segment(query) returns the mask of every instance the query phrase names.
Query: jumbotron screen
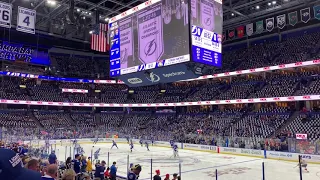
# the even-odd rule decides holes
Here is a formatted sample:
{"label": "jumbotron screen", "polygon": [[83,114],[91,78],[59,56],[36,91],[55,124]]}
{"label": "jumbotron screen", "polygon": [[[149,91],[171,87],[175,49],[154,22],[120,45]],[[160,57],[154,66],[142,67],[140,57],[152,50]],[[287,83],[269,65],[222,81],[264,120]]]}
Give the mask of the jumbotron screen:
{"label": "jumbotron screen", "polygon": [[[222,4],[212,0],[150,0],[112,18],[109,22],[109,30],[108,34],[110,39],[110,76],[113,77],[145,70],[187,62],[191,60],[190,53],[192,57],[206,56],[208,52],[204,50],[208,45],[205,39],[203,40],[201,33],[204,30],[221,34],[222,28],[222,17],[220,17],[220,10],[222,14]],[[197,42],[192,41],[192,49],[190,46],[190,36],[197,37]],[[194,27],[189,25],[189,17],[192,17],[191,22]],[[196,26],[199,33],[189,33],[194,31]],[[209,62],[209,58],[205,58],[205,63]],[[192,13],[190,16],[189,7],[191,7]],[[204,41],[204,45],[199,43]],[[193,52],[190,52],[190,47]],[[213,53],[212,57],[216,56]],[[198,62],[202,61],[198,59]]]}

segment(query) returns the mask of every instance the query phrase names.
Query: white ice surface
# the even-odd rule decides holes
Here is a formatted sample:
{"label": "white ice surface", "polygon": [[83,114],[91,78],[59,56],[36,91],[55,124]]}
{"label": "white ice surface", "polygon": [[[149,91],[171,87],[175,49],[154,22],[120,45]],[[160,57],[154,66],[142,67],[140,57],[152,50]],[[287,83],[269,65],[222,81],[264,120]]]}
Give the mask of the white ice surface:
{"label": "white ice surface", "polygon": [[[112,145],[111,143],[99,143],[97,144],[80,144],[84,149],[86,157],[91,156],[91,151],[94,152],[99,148],[101,148],[99,160],[108,160],[108,151],[109,153],[109,165],[111,165],[113,161],[117,162],[118,171],[117,174],[122,176],[126,176],[127,170],[127,157],[129,154],[129,163],[140,164],[142,167],[142,171],[140,174],[139,180],[150,180],[152,171],[152,177],[155,173],[155,170],[159,169],[161,171],[161,175],[179,173],[179,162],[181,162],[181,178],[184,180],[215,180],[215,171],[218,170],[218,180],[262,180],[262,161],[265,165],[265,180],[299,180],[299,168],[294,166],[298,164],[294,162],[279,161],[277,160],[269,160],[257,158],[230,155],[204,152],[179,149],[179,153],[180,159],[175,159],[172,157],[173,151],[169,148],[157,147],[149,145],[150,151],[147,151],[146,148],[139,145],[135,145],[133,152],[129,152],[129,144],[118,144],[119,149],[114,148],[110,149]],[[320,180],[320,165],[310,164],[308,166],[309,173],[303,172],[303,180]],[[66,153],[66,157],[70,157],[70,146],[56,144],[56,152],[58,155],[58,159],[63,161]],[[151,164],[151,158],[152,160],[152,167]]]}

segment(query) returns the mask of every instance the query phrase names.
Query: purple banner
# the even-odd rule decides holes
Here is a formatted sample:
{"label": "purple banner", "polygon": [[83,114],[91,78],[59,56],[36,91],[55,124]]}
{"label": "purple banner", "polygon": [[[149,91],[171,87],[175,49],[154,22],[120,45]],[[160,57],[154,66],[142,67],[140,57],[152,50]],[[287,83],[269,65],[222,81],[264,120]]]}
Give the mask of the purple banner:
{"label": "purple banner", "polygon": [[197,19],[197,0],[191,0],[191,11],[192,19],[195,18],[193,19]]}
{"label": "purple banner", "polygon": [[173,6],[175,9],[175,15],[176,19],[181,19],[182,15],[182,9],[181,2],[179,1],[171,1],[174,2],[174,6]]}
{"label": "purple banner", "polygon": [[206,0],[201,0],[200,7],[200,12],[201,25],[202,25],[204,29],[211,31],[215,30],[214,29],[214,10],[213,3],[209,2]]}
{"label": "purple banner", "polygon": [[155,62],[162,56],[164,48],[163,39],[163,28],[161,12],[161,5],[158,5],[153,7],[153,8],[138,14],[138,35],[139,58],[141,62],[143,64]]}
{"label": "purple banner", "polygon": [[120,22],[119,21],[120,35],[120,45],[121,55],[120,60],[121,64],[121,68],[126,68],[128,67],[128,63],[129,57],[133,57],[133,37],[132,22],[132,18],[129,18],[125,20]]}

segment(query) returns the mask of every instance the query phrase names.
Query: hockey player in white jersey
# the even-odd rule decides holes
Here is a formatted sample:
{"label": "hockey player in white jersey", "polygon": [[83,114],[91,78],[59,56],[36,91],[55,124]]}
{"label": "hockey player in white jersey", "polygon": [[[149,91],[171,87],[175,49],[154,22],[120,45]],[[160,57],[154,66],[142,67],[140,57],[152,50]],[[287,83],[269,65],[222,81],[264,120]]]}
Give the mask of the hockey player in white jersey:
{"label": "hockey player in white jersey", "polygon": [[113,145],[112,144],[111,150],[114,146],[117,147],[117,149],[119,149],[115,141],[113,139],[112,141]]}

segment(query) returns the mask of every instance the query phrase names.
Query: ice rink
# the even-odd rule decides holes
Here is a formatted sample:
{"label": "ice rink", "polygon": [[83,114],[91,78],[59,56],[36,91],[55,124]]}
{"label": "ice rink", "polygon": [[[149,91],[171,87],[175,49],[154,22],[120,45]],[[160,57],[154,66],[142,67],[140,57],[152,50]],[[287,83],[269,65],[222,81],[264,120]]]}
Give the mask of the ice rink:
{"label": "ice rink", "polygon": [[[179,149],[179,159],[174,159],[172,156],[173,152],[170,148],[149,146],[150,151],[147,151],[146,147],[135,144],[133,152],[130,153],[128,144],[118,144],[119,149],[115,148],[111,149],[112,143],[106,143],[90,144],[86,144],[80,144],[84,149],[86,157],[91,156],[91,151],[94,152],[99,148],[101,148],[99,159],[107,161],[109,151],[109,165],[111,166],[113,160],[117,162],[118,171],[117,175],[126,176],[127,170],[127,158],[129,154],[129,163],[140,164],[142,167],[142,171],[138,180],[150,180],[152,171],[152,176],[155,175],[155,170],[159,169],[161,172],[161,176],[168,174],[179,173],[179,161],[181,164],[181,178],[184,180],[211,180],[215,179],[215,171],[218,170],[218,180],[257,180],[262,179],[262,161],[265,165],[265,174],[266,180],[299,180],[299,168],[295,167],[297,163],[277,160],[269,160],[257,158],[222,154]],[[303,180],[320,180],[320,165],[312,164],[308,164],[309,173],[303,171]],[[56,146],[56,151],[59,160],[64,160],[66,156],[70,156],[70,146],[58,144]]]}

